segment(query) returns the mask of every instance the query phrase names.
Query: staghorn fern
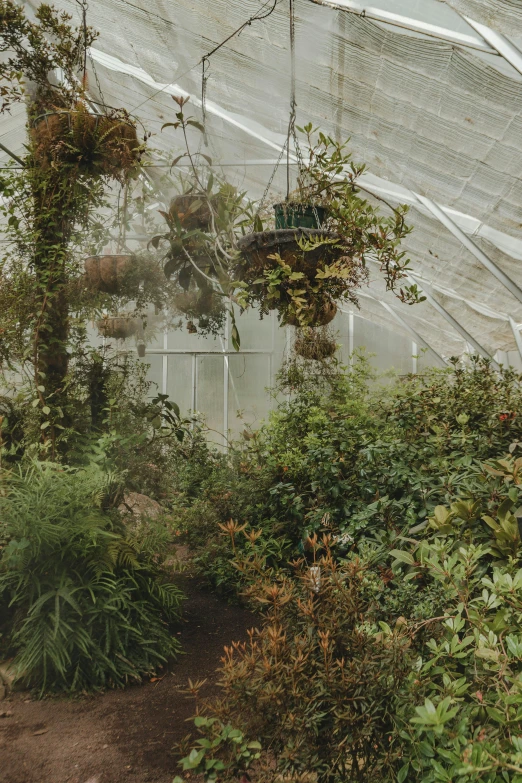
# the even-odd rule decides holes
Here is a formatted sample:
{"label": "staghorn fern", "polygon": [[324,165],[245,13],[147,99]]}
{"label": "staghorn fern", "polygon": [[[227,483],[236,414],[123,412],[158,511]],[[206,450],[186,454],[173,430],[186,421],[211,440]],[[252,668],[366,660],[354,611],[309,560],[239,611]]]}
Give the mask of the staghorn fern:
{"label": "staghorn fern", "polygon": [[178,618],[181,594],[175,584],[162,584],[159,572],[151,558],[126,539],[117,512],[107,512],[102,508],[109,484],[114,484],[114,476],[108,476],[97,466],[76,470],[48,463],[37,463],[28,470],[3,475],[0,499],[0,537],[6,544],[0,552],[0,602],[8,606],[8,641],[20,679],[43,692],[50,689],[71,690],[121,686],[153,672],[179,651],[179,644],[168,627]]}

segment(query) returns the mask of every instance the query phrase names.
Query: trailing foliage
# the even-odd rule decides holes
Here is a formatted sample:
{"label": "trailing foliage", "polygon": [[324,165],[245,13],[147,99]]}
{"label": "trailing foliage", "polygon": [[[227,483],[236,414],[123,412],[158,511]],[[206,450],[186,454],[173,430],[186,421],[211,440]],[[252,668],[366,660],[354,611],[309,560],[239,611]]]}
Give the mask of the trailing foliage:
{"label": "trailing foliage", "polygon": [[179,651],[179,644],[169,628],[179,615],[181,593],[176,586],[165,581],[142,542],[139,548],[128,537],[111,505],[118,498],[119,482],[117,475],[104,473],[96,466],[75,470],[47,463],[35,463],[30,470],[4,474],[0,499],[0,603],[4,607],[7,653],[12,652],[19,679],[43,692],[51,689],[79,690],[121,686],[153,672]]}

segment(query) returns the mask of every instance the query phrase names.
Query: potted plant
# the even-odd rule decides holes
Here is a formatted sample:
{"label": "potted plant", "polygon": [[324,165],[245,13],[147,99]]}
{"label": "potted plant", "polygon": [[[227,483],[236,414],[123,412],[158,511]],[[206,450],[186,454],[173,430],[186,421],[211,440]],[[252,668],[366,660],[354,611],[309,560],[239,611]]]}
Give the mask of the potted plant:
{"label": "potted plant", "polygon": [[347,301],[358,306],[357,291],[368,279],[367,262],[370,258],[379,263],[388,289],[393,290],[401,300],[410,303],[420,301],[415,286],[401,286],[400,282],[406,277],[409,262],[399,248],[400,242],[410,231],[403,220],[408,207],[390,208],[391,216],[381,215],[374,206],[360,196],[357,182],[366,167],[355,165],[346,149],[348,141],[343,144],[320,132],[315,136],[316,132],[310,124],[300,131],[305,134],[310,154],[309,163],[300,166],[296,190],[284,202],[276,203],[273,229],[251,232],[238,240],[241,259],[236,269],[236,297],[242,307],[256,305],[264,312],[273,309],[278,311],[281,323],[308,326],[326,324],[335,314],[335,301]]}
{"label": "potted plant", "polygon": [[[237,237],[254,219],[254,203],[211,169],[211,159],[199,152],[193,153],[188,142],[187,130],[191,127],[203,132],[203,126],[192,117],[186,117],[183,108],[188,99],[172,96],[179,108],[175,122],[166,123],[162,128],[171,127],[183,133],[186,151],[174,159],[173,166],[186,156],[191,164],[189,177],[180,177],[180,194],[173,197],[167,209],[159,211],[168,226],[166,231],[153,237],[149,244],[156,248],[167,244],[167,251],[164,257],[164,274],[178,289],[171,298],[172,306],[188,318],[191,333],[216,333],[222,328],[227,308],[226,301],[233,293],[235,285],[233,271],[237,262]],[[235,345],[240,342],[237,330],[233,322],[232,340]],[[201,158],[205,163],[205,169],[201,165]]]}
{"label": "potted plant", "polygon": [[113,339],[126,339],[134,335],[143,328],[141,320],[128,314],[121,314],[114,316],[105,316],[101,319],[97,321],[97,326],[98,330],[103,337]]}
{"label": "potted plant", "polygon": [[119,177],[138,163],[143,149],[137,137],[136,124],[125,110],[108,110],[101,114],[95,114],[90,111],[83,98],[80,97],[72,108],[56,108],[34,117],[31,130],[35,160],[40,166],[65,165],[74,166],[80,173],[105,175]]}
{"label": "potted plant", "polygon": [[120,291],[122,283],[129,271],[133,260],[132,254],[117,254],[105,253],[101,255],[95,255],[87,257],[84,262],[85,276],[87,285],[90,289],[110,294],[116,294]]}

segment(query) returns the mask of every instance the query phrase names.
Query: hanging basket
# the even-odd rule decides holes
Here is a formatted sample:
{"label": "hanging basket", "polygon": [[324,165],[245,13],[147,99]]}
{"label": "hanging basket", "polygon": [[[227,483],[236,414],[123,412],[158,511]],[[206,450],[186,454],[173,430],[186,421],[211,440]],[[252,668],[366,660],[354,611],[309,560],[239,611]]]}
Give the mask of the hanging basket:
{"label": "hanging basket", "polygon": [[339,241],[340,237],[336,233],[314,229],[298,228],[296,229],[284,229],[254,233],[241,237],[238,242],[238,247],[244,259],[248,265],[248,272],[256,275],[264,269],[274,265],[274,261],[269,257],[277,253],[293,270],[302,272],[308,276],[314,275],[319,263],[331,264],[346,252],[339,244],[324,244],[312,246],[309,250],[303,250],[300,246],[299,241],[327,239]]}
{"label": "hanging basket", "polygon": [[84,173],[115,175],[131,168],[139,159],[141,148],[138,139],[135,125],[126,119],[104,115],[94,115],[81,105],[75,111],[59,110],[41,115],[34,120],[31,132],[34,144],[34,156],[37,162],[44,167],[54,163],[64,163],[76,166]]}
{"label": "hanging basket", "polygon": [[84,264],[86,282],[88,287],[93,290],[114,295],[120,293],[122,283],[132,266],[133,258],[131,255],[113,254],[104,254],[106,255],[91,256],[85,259]]}
{"label": "hanging basket", "polygon": [[183,229],[188,230],[197,230],[208,231],[211,225],[211,209],[207,194],[194,193],[189,193],[177,196],[172,199],[169,209],[170,214],[176,214]]}
{"label": "hanging basket", "polygon": [[337,347],[335,341],[326,329],[305,328],[300,331],[296,337],[294,345],[294,349],[297,354],[303,358],[308,360],[321,361],[333,356]]}
{"label": "hanging basket", "polygon": [[114,339],[126,339],[134,335],[139,331],[141,324],[139,319],[127,316],[121,316],[111,317],[107,316],[97,322],[97,328],[101,335],[107,338]]}
{"label": "hanging basket", "polygon": [[222,298],[215,291],[209,290],[192,290],[178,293],[174,296],[173,303],[177,310],[186,315],[193,316],[206,316],[216,314],[222,310],[223,305]]}
{"label": "hanging basket", "polygon": [[274,205],[275,215],[275,226],[276,230],[296,228],[320,229],[325,222],[327,214],[326,208],[321,206],[316,206],[312,204],[293,202],[283,202]]}
{"label": "hanging basket", "polygon": [[[327,325],[333,320],[337,312],[337,305],[330,298],[322,298],[322,299],[314,301],[313,305],[306,310],[306,320],[310,325],[310,327],[318,327]],[[289,313],[286,317],[285,322],[286,324],[297,327],[302,326],[296,315]]]}

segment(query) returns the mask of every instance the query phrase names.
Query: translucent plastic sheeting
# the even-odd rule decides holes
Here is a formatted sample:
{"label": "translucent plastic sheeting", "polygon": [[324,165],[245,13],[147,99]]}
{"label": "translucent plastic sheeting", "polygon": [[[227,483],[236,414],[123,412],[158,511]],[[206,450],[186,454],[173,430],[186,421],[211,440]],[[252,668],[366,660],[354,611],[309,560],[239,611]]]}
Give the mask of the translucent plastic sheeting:
{"label": "translucent plastic sheeting", "polygon": [[[296,57],[298,125],[310,120],[339,139],[350,137],[355,160],[369,164],[368,188],[395,203],[405,200],[414,206],[410,217],[415,230],[405,243],[417,278],[432,285],[434,294],[489,351],[515,349],[507,316],[522,324],[521,304],[416,200],[416,193],[430,198],[446,210],[494,261],[520,285],[522,187],[521,182],[522,81],[519,74],[499,71],[478,52],[378,24],[355,15],[303,0],[296,0]],[[180,138],[169,129],[161,133],[161,125],[173,117],[172,93],[191,94],[193,111],[200,116],[201,58],[263,7],[259,0],[196,0],[165,3],[158,0],[90,0],[88,21],[102,33],[91,53],[106,102],[131,109],[154,134],[151,145],[170,156],[179,151]],[[270,176],[272,165],[250,165],[250,161],[276,158],[287,130],[290,82],[288,2],[280,0],[274,12],[262,21],[253,22],[211,57],[207,85],[208,152],[215,161],[235,161],[237,166],[224,169],[228,178],[259,198]],[[496,0],[449,0],[439,21],[463,32],[469,28],[450,7],[473,16],[474,9],[511,19],[510,30],[514,35],[522,18],[522,3]],[[427,305],[404,309],[404,315],[439,352],[447,350],[449,332],[455,345],[463,345],[461,337]],[[434,22],[434,1],[387,3],[394,10]],[[283,168],[276,174],[269,200],[284,194],[286,174]],[[73,0],[58,0],[57,5],[79,19],[79,8]],[[379,305],[371,317],[387,325],[386,312]],[[96,78],[90,72],[89,89],[99,98]]]}

